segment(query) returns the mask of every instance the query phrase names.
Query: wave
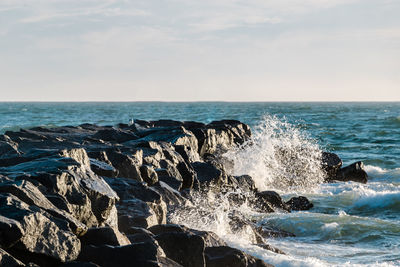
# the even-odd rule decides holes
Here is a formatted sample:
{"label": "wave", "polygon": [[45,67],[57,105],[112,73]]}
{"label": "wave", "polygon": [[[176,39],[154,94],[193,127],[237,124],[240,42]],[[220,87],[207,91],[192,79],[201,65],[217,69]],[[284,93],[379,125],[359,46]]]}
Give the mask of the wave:
{"label": "wave", "polygon": [[255,127],[252,138],[242,146],[223,155],[233,162],[233,169],[230,170],[233,175],[238,175],[247,174],[253,177],[259,190],[273,189],[284,190],[289,188],[294,189],[309,189],[320,183],[324,180],[324,173],[321,167],[321,163],[322,151],[315,140],[311,139],[307,134],[298,128],[284,120],[280,120],[276,117],[267,115],[263,119],[259,125]]}

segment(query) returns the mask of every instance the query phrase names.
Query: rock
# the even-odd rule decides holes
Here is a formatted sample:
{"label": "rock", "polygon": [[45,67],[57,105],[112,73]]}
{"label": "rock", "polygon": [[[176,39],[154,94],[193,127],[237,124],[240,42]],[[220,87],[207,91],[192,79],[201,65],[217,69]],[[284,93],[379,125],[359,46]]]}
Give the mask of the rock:
{"label": "rock", "polygon": [[237,249],[226,246],[221,246],[219,247],[209,247],[205,249],[206,266],[209,267],[230,266],[231,267],[260,267],[273,266],[266,263],[259,259],[249,255]]}
{"label": "rock", "polygon": [[308,210],[312,208],[313,206],[313,205],[307,198],[303,196],[298,196],[300,197],[293,197],[288,201],[285,203],[290,206],[290,210],[300,211],[301,210]]}
{"label": "rock", "polygon": [[205,262],[203,253],[205,245],[203,238],[198,235],[187,233],[171,232],[156,234],[155,238],[164,251],[167,257],[175,261],[183,266],[192,267],[203,267]]}
{"label": "rock", "polygon": [[66,263],[60,266],[63,267],[100,267],[100,266],[94,263],[90,262],[83,262],[77,261],[73,261],[71,262]]}
{"label": "rock", "polygon": [[204,245],[207,247],[218,246],[222,246],[226,245],[225,241],[224,241],[218,237],[215,233],[207,231],[202,231],[191,229],[183,225],[173,224],[164,224],[162,225],[156,225],[149,228],[149,232],[150,230],[154,235],[158,235],[160,234],[176,232],[177,233],[186,233],[190,234],[197,235],[203,238],[204,242]]}
{"label": "rock", "polygon": [[333,153],[327,152],[322,152],[322,167],[325,171],[327,176],[327,178],[326,178],[328,181],[334,179],[337,175],[337,173],[342,166],[342,161],[339,157],[339,156]]}
{"label": "rock", "polygon": [[148,185],[153,185],[158,182],[158,176],[156,171],[150,166],[146,165],[142,165],[140,168],[140,172],[143,179]]}
{"label": "rock", "polygon": [[206,162],[193,162],[192,165],[194,169],[197,174],[197,179],[199,180],[200,184],[211,185],[222,185],[227,183],[227,176],[223,171],[219,169],[215,166],[210,163]]}
{"label": "rock", "polygon": [[171,209],[175,206],[183,207],[184,206],[188,204],[188,200],[181,195],[180,192],[174,189],[167,184],[162,181],[159,181],[157,185],[153,186],[153,189],[157,191],[162,197],[163,201],[167,204],[169,212],[171,212]]}
{"label": "rock", "polygon": [[364,169],[364,165],[363,162],[359,161],[352,164],[348,166],[341,168],[338,172],[336,178],[336,180],[341,181],[351,181],[363,183],[367,183],[368,179],[368,177],[367,173]]}
{"label": "rock", "polygon": [[0,192],[6,193],[10,193],[15,196],[29,205],[33,205],[42,209],[55,217],[66,221],[75,234],[80,235],[86,231],[87,227],[72,216],[68,213],[64,211],[59,209],[50,202],[31,182],[23,180],[18,181],[13,181],[5,182],[0,184]]}
{"label": "rock", "polygon": [[271,207],[276,208],[287,211],[291,211],[290,210],[289,206],[285,203],[283,201],[279,194],[274,191],[262,191],[264,192],[260,192],[256,193],[255,206],[259,209],[266,212],[270,212]]}
{"label": "rock", "polygon": [[[156,243],[150,242],[142,242],[124,246],[110,246],[106,245],[98,246],[89,245],[84,247],[79,257],[80,261],[95,263],[103,267],[112,267],[117,266],[121,267],[142,266],[164,266],[160,264],[165,256],[161,248]],[[171,264],[166,266],[179,266],[178,264],[174,264],[173,261],[167,261]]]}
{"label": "rock", "polygon": [[106,141],[110,141],[118,143],[122,143],[128,141],[138,139],[138,137],[134,133],[125,131],[120,129],[110,128],[112,129],[106,129],[98,131],[93,135],[91,137],[95,139],[100,139]]}
{"label": "rock", "polygon": [[20,261],[16,259],[4,250],[0,248],[0,266],[15,267],[24,267],[25,265]]}
{"label": "rock", "polygon": [[85,235],[80,238],[82,245],[92,245],[99,246],[104,245],[119,246],[128,245],[131,243],[130,242],[126,236],[121,233],[116,229],[114,229],[110,227],[101,227],[97,228],[89,228]]}
{"label": "rock", "polygon": [[[16,197],[3,192],[0,196],[0,213],[2,220],[0,224],[1,228],[1,235],[6,237],[6,245],[12,246],[14,253],[24,254],[26,252],[45,256],[52,259],[63,262],[74,260],[78,257],[81,248],[79,239],[70,230],[67,223],[56,219],[47,213],[35,206],[31,206],[23,202]],[[12,231],[7,233],[3,231]],[[36,262],[33,257],[32,261]]]}
{"label": "rock", "polygon": [[14,180],[28,180],[35,184],[39,183],[42,187],[46,195],[58,195],[65,199],[69,210],[76,219],[90,227],[98,225],[107,220],[113,207],[118,197],[105,181],[93,173],[90,169],[90,161],[84,149],[71,149],[52,152],[52,156],[43,157],[27,162],[22,163],[12,166],[0,168],[0,172]]}
{"label": "rock", "polygon": [[107,151],[107,156],[114,168],[118,170],[118,177],[136,179],[134,180],[143,181],[141,174],[139,169],[142,164],[142,160],[143,152],[140,150],[138,150],[130,156],[116,151]]}
{"label": "rock", "polygon": [[228,177],[229,181],[228,183],[232,184],[235,189],[240,189],[241,193],[251,192],[255,192],[256,190],[256,186],[254,181],[252,177],[248,175],[243,175],[239,176],[230,176]]}
{"label": "rock", "polygon": [[118,216],[119,220],[118,225],[120,231],[124,232],[132,226],[142,227],[146,228],[159,223],[165,223],[167,210],[166,205],[161,196],[157,191],[143,183],[130,179],[126,179],[120,178],[116,179],[110,178],[106,178],[106,180],[119,196],[120,200],[117,204]]}
{"label": "rock", "polygon": [[90,159],[90,166],[94,173],[100,176],[113,177],[117,177],[118,173],[118,172],[113,166],[102,161],[101,161],[94,159]]}

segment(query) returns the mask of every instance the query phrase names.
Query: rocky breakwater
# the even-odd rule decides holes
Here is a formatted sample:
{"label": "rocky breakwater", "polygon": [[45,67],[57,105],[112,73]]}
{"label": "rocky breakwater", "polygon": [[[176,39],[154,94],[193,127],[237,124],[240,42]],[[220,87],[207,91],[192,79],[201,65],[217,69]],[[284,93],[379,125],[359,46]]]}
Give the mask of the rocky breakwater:
{"label": "rocky breakwater", "polygon": [[[233,163],[221,156],[229,149],[239,146],[252,138],[249,126],[237,121],[219,121],[208,124],[165,120],[153,121],[137,121],[131,125],[122,124],[113,127],[88,124],[51,128],[38,127],[17,132],[7,132],[0,137],[0,266],[271,266],[262,261],[228,245],[213,232],[192,229],[174,222],[169,215],[178,211],[198,209],[199,199],[207,202],[207,194],[211,192],[218,196],[226,196],[232,206],[248,203],[250,207],[259,212],[285,211],[310,209],[312,205],[306,198],[299,196],[284,202],[277,192],[269,191],[258,192],[252,179],[249,175],[232,176],[225,170]],[[264,248],[279,253],[284,252],[267,244],[265,238],[277,236],[289,236],[293,234],[276,229],[261,228],[238,212],[233,212],[228,216],[232,231],[240,231],[246,228],[251,232],[255,243]],[[327,170],[327,180],[358,180],[363,181],[361,163],[343,169],[335,154],[326,153],[321,165]]]}

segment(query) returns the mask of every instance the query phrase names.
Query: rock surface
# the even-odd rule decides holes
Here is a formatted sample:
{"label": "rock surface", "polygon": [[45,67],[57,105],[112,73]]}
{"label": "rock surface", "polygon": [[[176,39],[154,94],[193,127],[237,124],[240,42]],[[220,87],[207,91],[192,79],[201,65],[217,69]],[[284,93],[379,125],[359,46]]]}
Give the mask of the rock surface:
{"label": "rock surface", "polygon": [[[312,208],[312,204],[304,197],[295,197],[286,202],[275,191],[258,192],[253,179],[249,175],[233,176],[228,172],[233,164],[222,155],[232,149],[251,139],[250,127],[238,121],[231,120],[215,121],[208,124],[168,120],[150,121],[135,120],[132,125],[102,126],[87,124],[49,128],[38,127],[0,135],[0,266],[7,266],[270,266],[262,261],[228,245],[214,233],[192,229],[185,226],[171,223],[170,215],[183,210],[190,212],[203,212],[203,216],[210,216],[197,204],[200,197],[208,205],[206,198],[210,192],[221,199],[226,198],[232,207],[238,207],[247,203],[258,212],[305,210]],[[239,212],[235,211],[228,215],[232,233],[249,232],[253,243],[275,253],[285,253],[265,243],[265,238],[294,236],[284,231],[258,226]],[[327,175],[327,180],[367,182],[367,175],[360,161],[342,169],[342,162],[336,154],[325,152],[321,164]]]}

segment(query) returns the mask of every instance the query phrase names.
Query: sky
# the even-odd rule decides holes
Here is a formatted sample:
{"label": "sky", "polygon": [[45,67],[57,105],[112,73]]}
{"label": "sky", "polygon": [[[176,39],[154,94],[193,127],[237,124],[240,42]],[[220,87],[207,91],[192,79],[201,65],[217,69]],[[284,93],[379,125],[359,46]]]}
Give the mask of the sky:
{"label": "sky", "polygon": [[0,101],[400,101],[400,0],[163,0],[0,0]]}

